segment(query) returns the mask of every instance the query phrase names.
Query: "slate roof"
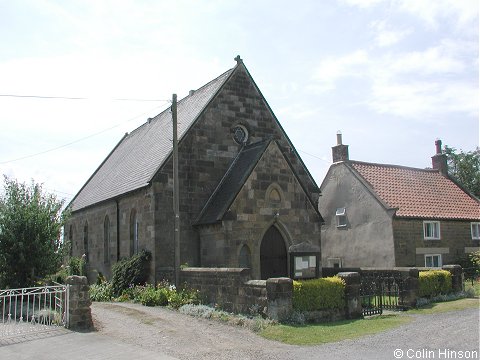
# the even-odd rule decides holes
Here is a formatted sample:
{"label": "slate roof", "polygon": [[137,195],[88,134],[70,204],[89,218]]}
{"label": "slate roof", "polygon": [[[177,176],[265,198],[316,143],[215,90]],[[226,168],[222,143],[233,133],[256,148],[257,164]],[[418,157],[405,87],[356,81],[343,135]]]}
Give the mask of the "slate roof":
{"label": "slate roof", "polygon": [[365,180],[379,199],[390,207],[398,209],[395,216],[410,218],[480,220],[480,202],[466,192],[452,180],[440,174],[439,170],[421,169],[392,165],[369,163],[354,161],[347,161],[346,164]]}
{"label": "slate roof", "polygon": [[235,158],[221,181],[201,212],[196,222],[197,225],[211,224],[221,220],[253,170],[272,140],[265,140],[244,147]]}
{"label": "slate roof", "polygon": [[[116,147],[108,156],[82,188],[70,204],[73,212],[89,206],[141,188],[149,184],[155,174],[172,152],[172,124],[170,107],[149,121],[130,133],[125,135]],[[183,99],[177,103],[178,136],[179,142],[185,134],[232,73],[234,67]]]}

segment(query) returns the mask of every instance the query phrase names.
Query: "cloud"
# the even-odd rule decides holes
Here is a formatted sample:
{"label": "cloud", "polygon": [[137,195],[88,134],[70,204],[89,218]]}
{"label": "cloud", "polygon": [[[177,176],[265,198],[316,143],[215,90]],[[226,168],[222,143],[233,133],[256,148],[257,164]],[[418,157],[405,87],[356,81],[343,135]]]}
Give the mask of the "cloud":
{"label": "cloud", "polygon": [[333,89],[337,80],[341,78],[361,76],[358,70],[363,67],[368,66],[369,62],[368,56],[366,50],[359,50],[340,57],[330,57],[321,61],[314,71],[313,78],[317,81],[316,88],[320,91],[325,91]]}
{"label": "cloud", "polygon": [[420,20],[428,27],[432,29],[438,29],[439,25],[446,21],[450,22],[453,21],[457,30],[471,29],[473,22],[478,21],[479,9],[479,1],[471,0],[390,0],[340,0],[340,2],[363,9],[369,9],[384,4],[388,4],[389,10],[393,13],[406,13],[415,17]]}
{"label": "cloud", "polygon": [[394,30],[389,29],[387,23],[384,19],[383,21],[375,21],[370,24],[371,28],[375,31],[375,43],[380,47],[384,47],[391,46],[398,43],[412,33],[413,31],[412,29]]}
{"label": "cloud", "polygon": [[378,113],[419,119],[430,121],[448,112],[462,113],[471,116],[478,116],[478,82],[471,75],[475,65],[470,60],[475,49],[471,43],[446,40],[437,45],[427,48],[422,51],[400,51],[384,53],[375,53],[375,48],[370,52],[363,50],[358,50],[346,55],[331,57],[321,61],[314,73],[314,82],[310,85],[309,90],[325,91],[327,89],[337,88],[337,92],[348,91],[348,86],[342,87],[340,80],[349,79],[348,83],[361,81],[364,92],[357,96],[361,98],[358,102]]}
{"label": "cloud", "polygon": [[398,2],[399,10],[415,16],[432,28],[437,29],[440,23],[446,20],[455,19],[457,27],[462,28],[470,26],[473,21],[478,20],[479,5],[478,1],[470,0],[437,0],[433,1],[417,0],[402,0]]}

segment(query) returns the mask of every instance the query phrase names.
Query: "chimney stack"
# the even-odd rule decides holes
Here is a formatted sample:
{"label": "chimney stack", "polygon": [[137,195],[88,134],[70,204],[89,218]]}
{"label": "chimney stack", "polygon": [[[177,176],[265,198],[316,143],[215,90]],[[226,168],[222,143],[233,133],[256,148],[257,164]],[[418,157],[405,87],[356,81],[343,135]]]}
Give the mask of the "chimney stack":
{"label": "chimney stack", "polygon": [[332,157],[333,163],[339,162],[342,161],[349,161],[348,145],[343,145],[342,142],[342,133],[339,131],[337,131],[337,145],[333,147],[332,148]]}
{"label": "chimney stack", "polygon": [[447,155],[443,153],[442,152],[442,141],[438,138],[435,142],[436,149],[436,153],[432,158],[432,165],[433,169],[437,170],[444,176],[448,176]]}

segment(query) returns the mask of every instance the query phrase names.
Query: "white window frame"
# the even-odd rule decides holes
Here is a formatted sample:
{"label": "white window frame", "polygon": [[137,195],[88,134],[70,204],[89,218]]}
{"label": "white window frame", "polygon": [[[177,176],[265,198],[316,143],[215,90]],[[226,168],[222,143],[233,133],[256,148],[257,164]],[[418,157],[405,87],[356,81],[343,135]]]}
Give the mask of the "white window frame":
{"label": "white window frame", "polygon": [[347,226],[347,222],[346,209],[345,207],[341,208],[337,208],[336,211],[336,227],[338,228],[342,228]]}
{"label": "white window frame", "polygon": [[[440,221],[424,221],[423,224],[424,239],[427,240],[440,240],[441,238],[440,225]],[[428,236],[427,233],[427,226],[432,226],[432,225],[436,227],[437,231],[436,230],[437,234],[435,234],[435,230],[432,232],[434,233],[433,236]]]}
{"label": "white window frame", "polygon": [[[472,240],[480,240],[480,222],[472,222],[471,225],[471,230]],[[473,230],[476,229],[475,231]]]}
{"label": "white window frame", "polygon": [[[442,254],[426,254],[424,255],[425,267],[432,268],[441,268],[443,264],[442,261]],[[437,267],[433,266],[434,261],[433,260],[434,257],[438,257],[438,265]],[[432,266],[428,266],[427,263],[427,258],[431,258],[431,260]]]}

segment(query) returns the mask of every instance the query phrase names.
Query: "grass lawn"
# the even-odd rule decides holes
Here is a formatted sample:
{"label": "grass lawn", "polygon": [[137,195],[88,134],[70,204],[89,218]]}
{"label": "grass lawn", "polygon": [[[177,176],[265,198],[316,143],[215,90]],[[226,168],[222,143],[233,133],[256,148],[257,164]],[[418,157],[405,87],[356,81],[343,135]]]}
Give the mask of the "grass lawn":
{"label": "grass lawn", "polygon": [[268,339],[294,345],[314,345],[356,338],[381,332],[400,326],[409,322],[414,318],[408,315],[418,314],[424,315],[465,309],[479,307],[480,301],[478,298],[473,299],[467,298],[452,301],[436,303],[432,303],[418,309],[410,310],[407,312],[390,315],[374,316],[369,318],[353,320],[347,320],[331,323],[299,325],[277,325],[269,326],[260,332],[260,335]]}
{"label": "grass lawn", "polygon": [[423,306],[421,308],[409,310],[407,314],[429,314],[460,310],[463,310],[469,308],[479,308],[480,304],[480,300],[477,298],[466,298],[452,301],[433,303]]}
{"label": "grass lawn", "polygon": [[407,323],[412,320],[408,316],[386,315],[384,316],[377,316],[366,319],[348,320],[331,323],[319,324],[311,324],[299,326],[287,325],[280,325],[270,326],[260,332],[260,335],[268,339],[274,340],[295,345],[313,345],[340,341],[346,339],[352,339],[367,335],[378,333]]}
{"label": "grass lawn", "polygon": [[471,288],[473,288],[475,293],[475,296],[480,296],[480,279],[475,281],[474,280],[473,285],[471,280],[469,280],[465,281],[464,286],[465,284],[465,289],[466,291]]}

